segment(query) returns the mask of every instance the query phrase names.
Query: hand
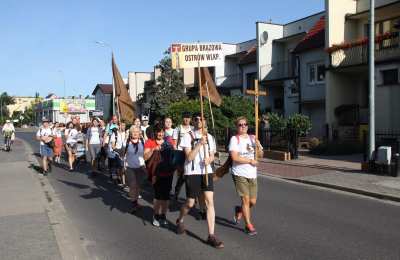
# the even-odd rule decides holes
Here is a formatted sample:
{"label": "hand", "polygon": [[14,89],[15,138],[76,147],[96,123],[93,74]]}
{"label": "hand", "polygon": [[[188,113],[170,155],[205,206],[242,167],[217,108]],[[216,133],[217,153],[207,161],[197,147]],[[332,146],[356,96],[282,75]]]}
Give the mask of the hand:
{"label": "hand", "polygon": [[202,145],[207,144],[207,135],[203,135],[201,139],[200,140],[200,144]]}
{"label": "hand", "polygon": [[156,176],[152,176],[152,184],[154,185],[155,184],[157,179]]}
{"label": "hand", "polygon": [[211,158],[210,157],[206,157],[204,161],[204,164],[207,165],[211,164],[212,162]]}
{"label": "hand", "polygon": [[250,164],[253,166],[257,166],[258,165],[258,161],[257,161],[253,159],[251,159]]}

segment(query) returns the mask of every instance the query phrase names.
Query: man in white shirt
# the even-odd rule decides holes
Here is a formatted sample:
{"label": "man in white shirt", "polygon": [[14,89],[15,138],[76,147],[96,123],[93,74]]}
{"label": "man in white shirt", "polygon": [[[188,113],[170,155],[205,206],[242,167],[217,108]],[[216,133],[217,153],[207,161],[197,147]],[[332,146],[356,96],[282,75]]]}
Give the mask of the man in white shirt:
{"label": "man in white shirt", "polygon": [[[216,149],[214,138],[209,134],[204,132],[205,122],[203,122],[200,115],[196,114],[194,117],[194,129],[193,134],[189,133],[185,134],[180,145],[184,150],[186,157],[184,174],[186,178],[186,194],[187,198],[186,203],[182,206],[179,217],[176,222],[177,226],[177,233],[181,234],[185,233],[185,228],[183,223],[183,219],[188,213],[195,203],[195,199],[199,197],[204,198],[207,209],[208,238],[207,243],[212,246],[219,249],[224,247],[223,242],[218,239],[214,234],[215,224],[215,213],[213,195],[213,170],[210,164],[213,162]],[[208,176],[208,184],[206,180],[206,173]]]}
{"label": "man in white shirt", "polygon": [[13,124],[10,120],[6,120],[6,122],[3,126],[2,129],[2,133],[4,137],[4,141],[5,145],[8,137],[10,140],[10,150],[14,139],[15,139],[15,129]]}
{"label": "man in white shirt", "polygon": [[50,164],[52,160],[53,152],[52,142],[53,138],[53,132],[51,128],[49,126],[49,121],[47,118],[43,117],[42,122],[42,126],[38,131],[36,135],[36,139],[41,142],[40,143],[40,152],[42,159],[42,163],[43,173],[46,177],[50,169]]}
{"label": "man in white shirt", "polygon": [[146,141],[148,138],[146,132],[146,131],[149,126],[149,117],[145,115],[143,115],[141,119],[141,124],[140,128],[142,133],[143,139]]}
{"label": "man in white shirt", "polygon": [[[181,145],[182,140],[187,133],[192,133],[194,128],[190,125],[191,121],[191,116],[190,112],[183,112],[182,115],[182,124],[176,128],[175,127],[174,132],[172,138],[174,142],[174,148],[182,153],[180,156],[182,156],[184,161],[185,155],[183,149]],[[175,187],[174,192],[174,196],[175,200],[177,200],[181,189],[184,183],[184,165],[181,166],[183,167],[178,167],[177,170],[177,176],[178,178]]]}
{"label": "man in white shirt", "polygon": [[245,225],[245,232],[250,235],[256,235],[257,233],[251,221],[250,209],[256,204],[257,194],[257,161],[255,157],[255,153],[256,149],[262,150],[261,144],[256,140],[254,135],[250,135],[247,133],[248,129],[248,120],[244,117],[239,117],[236,121],[237,135],[232,137],[229,144],[229,150],[232,161],[232,170],[233,178],[236,190],[241,199],[242,206],[236,206],[234,218],[236,225],[242,217],[244,217]]}

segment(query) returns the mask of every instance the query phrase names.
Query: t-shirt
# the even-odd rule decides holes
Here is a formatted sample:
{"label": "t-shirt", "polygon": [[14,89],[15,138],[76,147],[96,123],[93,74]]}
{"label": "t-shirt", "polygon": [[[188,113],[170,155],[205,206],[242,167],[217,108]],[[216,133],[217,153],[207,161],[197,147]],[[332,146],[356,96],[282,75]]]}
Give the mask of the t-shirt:
{"label": "t-shirt", "polygon": [[68,129],[68,131],[66,130],[67,139],[66,142],[68,144],[75,144],[77,141],[77,137],[78,133],[77,129],[73,128],[74,129]]}
{"label": "t-shirt", "polygon": [[[229,148],[229,152],[233,151],[238,152],[240,157],[251,159],[255,159],[255,148],[256,150],[254,136],[252,138],[249,134],[248,139],[240,136],[234,136],[230,139]],[[253,179],[257,178],[257,168],[249,163],[243,164],[237,163],[233,161],[232,166],[232,174],[243,177]]]}
{"label": "t-shirt", "polygon": [[100,134],[101,129],[98,127],[90,127],[88,131],[87,136],[89,140],[89,144],[99,144],[101,143]]}
{"label": "t-shirt", "polygon": [[180,145],[181,142],[186,133],[194,132],[193,131],[193,126],[185,127],[182,125],[180,125],[180,126],[174,129],[174,132],[172,137],[174,141],[175,140],[176,140],[177,150],[183,150],[183,149]]}
{"label": "t-shirt", "polygon": [[115,149],[121,149],[125,147],[126,143],[126,133],[124,132],[118,131],[117,133],[117,137],[116,139],[114,131],[110,138],[110,143],[115,143]]}
{"label": "t-shirt", "polygon": [[142,141],[138,140],[138,143],[134,144],[130,142],[128,144],[126,155],[126,161],[127,167],[132,168],[139,168],[145,165],[145,162],[143,157],[144,155],[144,145]]}
{"label": "t-shirt", "polygon": [[[42,137],[51,136],[53,133],[51,128],[40,128],[37,133],[36,136],[38,137]],[[41,139],[40,144],[41,145],[45,145],[45,144]]]}
{"label": "t-shirt", "polygon": [[13,124],[6,123],[6,125],[5,123],[2,129],[2,132],[15,132],[15,128],[14,128]]}
{"label": "t-shirt", "polygon": [[62,130],[59,128],[54,128],[53,131],[53,135],[58,138],[61,138],[62,136]]}
{"label": "t-shirt", "polygon": [[146,132],[146,131],[149,126],[149,125],[145,126],[141,126],[140,128],[142,132],[142,135],[145,141],[146,140],[148,139]]}
{"label": "t-shirt", "polygon": [[174,129],[172,128],[168,129],[163,130],[165,131],[165,137],[171,136],[172,138],[174,131]]}
{"label": "t-shirt", "polygon": [[[204,149],[205,148],[201,147],[194,160],[190,161],[186,160],[185,163],[185,167],[184,174],[187,175],[205,174],[204,153]],[[192,133],[186,133],[183,138],[180,145],[183,148],[188,148],[192,149],[192,140],[194,141],[193,148],[198,143],[202,136],[201,130],[197,130]],[[206,155],[208,158],[210,153],[212,154],[216,152],[216,147],[214,139],[210,134],[207,134],[208,142],[209,143],[205,145]],[[214,172],[210,164],[207,167],[207,173],[209,174]],[[192,138],[192,134],[193,135],[194,138]]]}

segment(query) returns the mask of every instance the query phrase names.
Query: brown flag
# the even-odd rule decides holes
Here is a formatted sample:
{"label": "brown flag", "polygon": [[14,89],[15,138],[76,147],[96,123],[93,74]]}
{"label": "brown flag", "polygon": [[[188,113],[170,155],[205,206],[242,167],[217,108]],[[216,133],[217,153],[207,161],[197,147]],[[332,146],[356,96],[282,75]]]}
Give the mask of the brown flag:
{"label": "brown flag", "polygon": [[[201,70],[201,81],[202,95],[207,98],[213,103],[217,106],[221,106],[222,100],[218,92],[215,84],[213,80],[207,67],[202,67]],[[207,93],[207,89],[208,87],[208,91]]]}
{"label": "brown flag", "polygon": [[120,73],[114,60],[114,56],[112,56],[112,70],[114,82],[115,93],[117,101],[120,120],[124,121],[127,123],[133,123],[133,120],[135,116],[135,106],[129,94],[125,84]]}

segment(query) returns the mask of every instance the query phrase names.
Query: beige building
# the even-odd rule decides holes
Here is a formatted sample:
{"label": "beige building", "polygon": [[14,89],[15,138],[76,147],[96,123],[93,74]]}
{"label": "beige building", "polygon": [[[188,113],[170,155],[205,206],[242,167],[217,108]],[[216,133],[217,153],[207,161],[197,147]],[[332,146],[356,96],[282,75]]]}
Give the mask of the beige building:
{"label": "beige building", "polygon": [[32,106],[35,100],[35,97],[23,97],[13,96],[15,103],[16,104],[8,105],[7,108],[11,117],[14,112],[20,112],[24,113],[26,109],[27,109]]}
{"label": "beige building", "polygon": [[[369,116],[368,59],[369,0],[326,0],[327,23],[326,28],[326,47],[329,54],[326,64],[328,68],[326,75],[326,117],[331,136],[359,138],[361,130],[366,128]],[[376,131],[388,131],[400,130],[400,84],[399,80],[400,54],[399,28],[400,24],[400,1],[388,0],[376,0],[375,15],[375,62],[376,66],[375,71],[376,78],[375,95]]]}

